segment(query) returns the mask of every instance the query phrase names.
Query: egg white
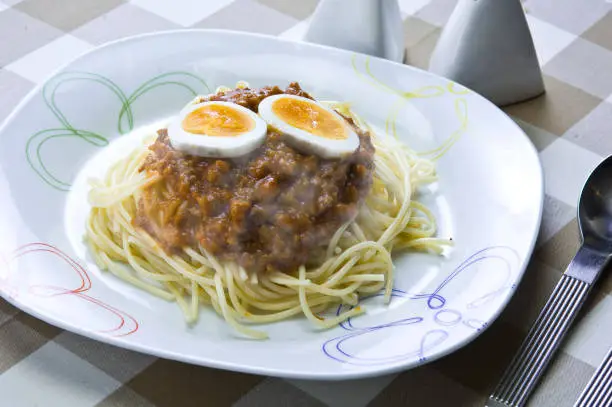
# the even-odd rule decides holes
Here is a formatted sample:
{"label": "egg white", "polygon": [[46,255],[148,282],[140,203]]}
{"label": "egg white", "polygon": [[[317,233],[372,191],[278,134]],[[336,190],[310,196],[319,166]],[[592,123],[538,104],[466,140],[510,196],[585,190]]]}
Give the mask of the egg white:
{"label": "egg white", "polygon": [[[261,146],[265,140],[267,132],[267,125],[265,121],[254,112],[246,108],[234,103],[218,101],[211,101],[195,104],[189,103],[170,123],[168,127],[168,134],[172,147],[185,153],[203,157],[226,158],[230,158],[242,156],[251,152]],[[181,125],[186,116],[195,110],[208,105],[218,105],[228,107],[251,118],[255,124],[251,130],[235,136],[215,136],[204,134],[196,134],[185,131]]]}
{"label": "egg white", "polygon": [[[267,97],[259,104],[258,111],[259,115],[270,125],[275,128],[286,136],[286,142],[296,149],[309,154],[314,154],[324,158],[338,158],[354,152],[359,146],[359,137],[342,116],[332,109],[317,102],[310,99],[294,95],[280,94]],[[274,102],[283,98],[288,98],[303,101],[318,106],[332,114],[344,128],[348,137],[341,140],[330,139],[312,134],[309,132],[295,127],[289,124],[276,115],[272,108]]]}

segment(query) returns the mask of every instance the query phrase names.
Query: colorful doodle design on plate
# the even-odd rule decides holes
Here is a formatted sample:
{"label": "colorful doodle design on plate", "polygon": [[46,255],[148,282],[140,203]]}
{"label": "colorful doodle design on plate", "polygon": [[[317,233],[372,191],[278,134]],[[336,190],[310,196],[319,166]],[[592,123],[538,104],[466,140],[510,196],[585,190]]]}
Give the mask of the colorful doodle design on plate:
{"label": "colorful doodle design on plate", "polygon": [[419,152],[419,155],[434,160],[440,159],[460,138],[467,131],[469,122],[468,117],[468,106],[467,101],[464,96],[472,93],[471,91],[451,81],[444,86],[438,85],[425,86],[409,91],[405,91],[389,86],[377,78],[372,71],[370,64],[370,58],[366,57],[364,63],[363,72],[357,67],[357,57],[355,54],[352,59],[352,66],[354,71],[358,77],[380,90],[397,96],[397,99],[390,111],[387,117],[385,125],[385,130],[388,135],[398,138],[396,122],[398,116],[402,109],[412,100],[427,99],[439,97],[447,95],[454,97],[454,113],[458,121],[458,127],[436,148],[426,151]]}
{"label": "colorful doodle design on plate", "polygon": [[25,152],[28,164],[45,183],[60,191],[69,191],[70,183],[61,179],[49,169],[42,156],[42,149],[48,143],[55,140],[70,138],[75,138],[96,147],[103,147],[109,144],[109,139],[105,136],[89,130],[76,128],[61,110],[56,100],[57,90],[66,84],[75,81],[87,81],[104,87],[114,94],[120,103],[120,107],[117,118],[117,131],[120,136],[133,130],[135,121],[132,105],[142,96],[155,89],[164,86],[172,86],[185,89],[193,97],[202,92],[210,92],[210,89],[204,80],[193,74],[186,72],[169,72],[155,77],[146,81],[135,89],[130,95],[125,92],[111,80],[99,74],[75,71],[62,73],[49,80],[44,86],[42,91],[44,102],[59,122],[59,127],[41,130],[28,138],[25,148]]}
{"label": "colorful doodle design on plate", "polygon": [[[133,334],[138,331],[140,326],[138,322],[133,316],[102,301],[88,294],[92,287],[92,282],[86,269],[78,262],[57,248],[46,243],[29,243],[16,249],[6,264],[9,269],[16,260],[33,255],[52,255],[66,263],[78,278],[78,284],[73,287],[65,287],[49,284],[32,284],[27,287],[28,294],[48,299],[66,296],[71,296],[100,308],[114,317],[116,323],[107,329],[96,331],[101,334],[116,337],[124,337]],[[4,285],[0,286],[0,291],[4,292],[10,298],[15,298],[18,294],[18,288],[11,285],[5,280]],[[60,272],[61,268],[53,271]]]}
{"label": "colorful doodle design on plate", "polygon": [[[434,353],[438,346],[449,339],[452,333],[450,328],[461,325],[469,329],[480,331],[486,328],[490,322],[471,317],[471,311],[481,308],[506,291],[515,288],[519,261],[518,253],[510,247],[495,246],[480,250],[462,262],[431,292],[421,293],[411,293],[398,289],[392,289],[391,301],[401,299],[412,301],[425,301],[427,313],[420,315],[411,315],[409,305],[405,307],[409,314],[404,318],[382,324],[362,327],[355,326],[352,317],[341,324],[341,328],[349,332],[326,341],[322,346],[322,351],[327,357],[342,363],[363,366],[371,366],[397,363],[407,359],[418,358],[422,364]],[[358,353],[351,353],[350,348],[351,342],[364,337],[424,323],[432,320],[435,329],[428,330],[421,338],[417,347],[399,350],[395,353],[387,356],[364,356],[363,349]],[[451,308],[444,289],[461,277],[476,272],[478,265],[490,260],[499,260],[503,266],[504,281],[477,298],[473,298],[463,304],[454,304]],[[352,307],[340,305],[336,312],[336,316]],[[361,303],[371,298],[384,296],[382,292],[362,299]]]}

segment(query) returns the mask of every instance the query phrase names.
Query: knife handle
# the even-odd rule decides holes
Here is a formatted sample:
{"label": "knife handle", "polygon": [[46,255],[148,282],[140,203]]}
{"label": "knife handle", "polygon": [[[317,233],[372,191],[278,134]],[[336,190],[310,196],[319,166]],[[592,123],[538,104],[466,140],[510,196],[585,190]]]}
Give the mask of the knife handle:
{"label": "knife handle", "polygon": [[489,399],[491,405],[499,405],[511,407],[519,407],[523,406],[541,375],[545,370],[583,304],[593,283],[596,279],[608,260],[608,256],[582,245],[554,290],[520,348],[504,374],[500,382]]}

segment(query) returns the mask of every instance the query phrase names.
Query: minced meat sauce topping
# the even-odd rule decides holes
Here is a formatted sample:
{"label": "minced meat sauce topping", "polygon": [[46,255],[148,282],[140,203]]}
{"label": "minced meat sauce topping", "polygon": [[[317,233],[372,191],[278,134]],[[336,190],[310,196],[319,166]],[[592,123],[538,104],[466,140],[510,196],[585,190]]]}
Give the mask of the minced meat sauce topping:
{"label": "minced meat sauce topping", "polygon": [[[371,186],[373,169],[374,149],[368,133],[360,130],[347,118],[360,137],[360,146],[355,152],[340,159],[326,159],[301,153],[285,143],[282,134],[269,127],[265,142],[260,148],[240,158],[224,159],[207,158],[189,155],[173,149],[165,129],[158,131],[158,136],[140,170],[159,177],[159,181],[144,188],[140,198],[134,223],[153,237],[167,253],[176,254],[186,247],[201,247],[222,260],[235,262],[249,272],[283,271],[290,272],[320,256],[337,230],[355,216]],[[283,93],[312,98],[295,83],[291,83],[284,91],[277,86],[258,89],[237,89],[207,97],[202,100],[235,102],[256,112],[259,104],[265,97]]]}

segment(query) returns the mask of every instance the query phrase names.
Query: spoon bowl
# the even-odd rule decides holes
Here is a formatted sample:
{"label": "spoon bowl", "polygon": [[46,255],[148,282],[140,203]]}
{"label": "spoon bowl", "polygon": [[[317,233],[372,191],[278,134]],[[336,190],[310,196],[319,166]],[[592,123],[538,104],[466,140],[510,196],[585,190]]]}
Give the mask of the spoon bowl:
{"label": "spoon bowl", "polygon": [[597,166],[586,181],[582,191],[578,206],[578,221],[582,240],[584,244],[593,249],[608,253],[612,252],[612,155]]}

